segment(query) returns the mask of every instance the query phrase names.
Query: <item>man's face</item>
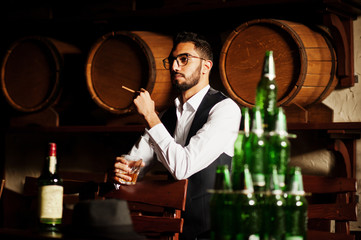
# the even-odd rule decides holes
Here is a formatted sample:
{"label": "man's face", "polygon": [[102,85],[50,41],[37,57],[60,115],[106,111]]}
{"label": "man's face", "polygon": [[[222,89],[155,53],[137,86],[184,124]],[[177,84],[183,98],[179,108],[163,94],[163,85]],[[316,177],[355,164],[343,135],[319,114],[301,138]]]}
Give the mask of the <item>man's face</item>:
{"label": "man's face", "polygon": [[[198,58],[189,57],[186,66],[179,66],[176,60],[171,65],[171,77],[172,83],[177,89],[181,91],[185,91],[192,88],[193,86],[197,85],[200,79],[202,67],[202,60]],[[186,53],[196,57],[200,57],[194,48],[194,44],[190,42],[182,43],[177,45],[176,49],[172,52],[172,56],[175,57],[181,54],[185,54]]]}

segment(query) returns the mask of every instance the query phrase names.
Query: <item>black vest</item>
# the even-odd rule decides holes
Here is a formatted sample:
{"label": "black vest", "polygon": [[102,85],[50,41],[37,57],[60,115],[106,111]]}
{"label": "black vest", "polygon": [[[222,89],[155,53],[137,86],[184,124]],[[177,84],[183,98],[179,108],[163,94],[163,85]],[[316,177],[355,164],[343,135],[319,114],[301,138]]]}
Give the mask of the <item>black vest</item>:
{"label": "black vest", "polygon": [[[205,233],[210,230],[210,205],[211,194],[206,191],[213,188],[215,180],[216,166],[223,164],[228,164],[230,168],[232,158],[223,152],[212,164],[211,164],[206,168],[194,174],[188,178],[188,185],[186,205],[185,211],[182,215],[184,219],[183,233],[181,235],[181,239],[195,239],[200,234]],[[208,118],[209,112],[215,104],[227,98],[224,94],[211,88],[209,90],[203,99],[196,113],[188,134],[186,141],[185,146],[189,144],[191,137],[195,135],[198,130],[205,124]],[[172,136],[174,135],[177,118],[176,120],[176,109],[174,105],[165,112],[162,118],[162,122]]]}

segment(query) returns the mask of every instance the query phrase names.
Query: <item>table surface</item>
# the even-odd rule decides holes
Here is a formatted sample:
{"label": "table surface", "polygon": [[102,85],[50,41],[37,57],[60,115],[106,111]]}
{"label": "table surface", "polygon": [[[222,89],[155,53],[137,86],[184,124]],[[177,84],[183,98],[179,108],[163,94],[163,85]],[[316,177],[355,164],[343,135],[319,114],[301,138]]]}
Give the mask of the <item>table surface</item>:
{"label": "table surface", "polygon": [[[60,233],[50,233],[40,232],[34,229],[18,229],[4,228],[0,228],[0,239],[3,240],[20,240],[18,239],[27,240],[58,240],[56,239],[63,240],[93,240],[98,238],[93,237],[89,237],[75,236],[67,235]],[[133,238],[129,238],[125,237],[121,239],[124,240],[136,240]],[[143,239],[146,240],[146,238]],[[99,240],[101,239],[100,237]]]}

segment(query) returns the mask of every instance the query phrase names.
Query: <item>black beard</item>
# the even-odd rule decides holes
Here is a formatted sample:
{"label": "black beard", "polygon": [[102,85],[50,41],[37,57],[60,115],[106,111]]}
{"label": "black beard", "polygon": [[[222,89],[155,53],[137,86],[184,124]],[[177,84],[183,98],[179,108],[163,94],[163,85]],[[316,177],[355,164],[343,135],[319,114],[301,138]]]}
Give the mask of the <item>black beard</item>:
{"label": "black beard", "polygon": [[198,83],[198,81],[190,83],[190,84],[185,83],[181,84],[178,84],[178,82],[173,81],[173,84],[172,84],[175,88],[177,91],[182,92],[186,91],[193,87],[194,86]]}
{"label": "black beard", "polygon": [[199,65],[199,68],[193,72],[191,76],[188,78],[190,81],[191,82],[186,82],[182,84],[179,84],[177,80],[174,79],[175,75],[178,74],[185,78],[186,78],[184,74],[178,73],[172,71],[171,75],[172,83],[172,84],[175,88],[177,90],[181,92],[182,92],[186,91],[190,89],[194,86],[198,84],[200,77],[201,65]]}

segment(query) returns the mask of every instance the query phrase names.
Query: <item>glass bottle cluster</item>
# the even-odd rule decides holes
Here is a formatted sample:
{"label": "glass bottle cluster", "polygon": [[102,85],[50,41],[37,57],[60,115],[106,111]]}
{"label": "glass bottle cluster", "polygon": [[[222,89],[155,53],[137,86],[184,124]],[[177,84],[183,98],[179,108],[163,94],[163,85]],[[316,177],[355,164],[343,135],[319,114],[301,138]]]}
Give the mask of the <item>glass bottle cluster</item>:
{"label": "glass bottle cluster", "polygon": [[262,74],[256,90],[256,103],[252,109],[242,107],[242,121],[238,137],[234,145],[234,154],[231,169],[226,165],[217,166],[216,181],[211,202],[211,238],[219,240],[251,240],[263,239],[268,240],[304,240],[307,236],[307,211],[308,205],[304,190],[301,169],[296,166],[290,166],[290,143],[288,137],[293,136],[288,133],[286,117],[283,108],[277,106],[277,89],[273,51],[267,51],[264,60]]}

